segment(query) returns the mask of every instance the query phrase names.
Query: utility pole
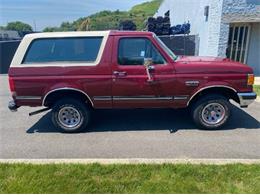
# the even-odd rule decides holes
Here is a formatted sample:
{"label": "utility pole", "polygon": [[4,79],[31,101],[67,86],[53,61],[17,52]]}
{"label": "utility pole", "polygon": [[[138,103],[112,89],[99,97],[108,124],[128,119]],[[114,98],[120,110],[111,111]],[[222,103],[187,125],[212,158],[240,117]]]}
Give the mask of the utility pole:
{"label": "utility pole", "polygon": [[34,31],[35,33],[37,29],[36,28],[36,23],[34,19],[33,21],[34,27]]}
{"label": "utility pole", "polygon": [[90,27],[89,29],[90,21],[90,19],[88,18],[82,22],[80,26],[81,31],[82,30],[89,31]]}
{"label": "utility pole", "polygon": [[86,26],[86,31],[90,31],[89,30],[90,19],[88,17],[86,20],[86,24],[85,22]]}

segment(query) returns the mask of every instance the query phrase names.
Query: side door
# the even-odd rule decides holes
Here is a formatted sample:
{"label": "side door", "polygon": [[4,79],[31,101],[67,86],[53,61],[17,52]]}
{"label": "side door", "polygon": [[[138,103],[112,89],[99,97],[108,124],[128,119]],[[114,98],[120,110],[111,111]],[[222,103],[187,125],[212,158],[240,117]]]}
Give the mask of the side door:
{"label": "side door", "polygon": [[[159,50],[156,46],[151,37],[138,37],[116,36],[114,39],[114,46],[113,50],[114,51],[112,62],[112,84],[113,106],[115,108],[155,108],[172,107],[175,90],[174,84],[176,79],[173,65],[167,62],[166,58]],[[151,58],[153,70],[152,69],[151,74],[153,81],[149,82],[146,68],[144,65],[145,58]]]}

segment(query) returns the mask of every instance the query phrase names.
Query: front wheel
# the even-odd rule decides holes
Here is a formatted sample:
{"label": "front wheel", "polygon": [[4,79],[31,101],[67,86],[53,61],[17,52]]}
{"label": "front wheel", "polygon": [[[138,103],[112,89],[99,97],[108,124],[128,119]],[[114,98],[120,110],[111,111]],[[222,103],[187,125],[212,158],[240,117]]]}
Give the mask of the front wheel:
{"label": "front wheel", "polygon": [[71,98],[65,98],[60,100],[54,105],[54,106],[52,110],[52,120],[54,125],[59,129],[65,132],[69,133],[73,133],[83,131],[87,126],[89,122],[90,118],[90,110],[84,102],[80,100],[78,100]]}
{"label": "front wheel", "polygon": [[230,117],[231,112],[230,109],[230,102],[224,96],[218,95],[209,95],[204,97],[203,97],[197,101],[194,105],[192,109],[192,116],[195,123],[200,129],[213,130],[222,128],[227,122]]}

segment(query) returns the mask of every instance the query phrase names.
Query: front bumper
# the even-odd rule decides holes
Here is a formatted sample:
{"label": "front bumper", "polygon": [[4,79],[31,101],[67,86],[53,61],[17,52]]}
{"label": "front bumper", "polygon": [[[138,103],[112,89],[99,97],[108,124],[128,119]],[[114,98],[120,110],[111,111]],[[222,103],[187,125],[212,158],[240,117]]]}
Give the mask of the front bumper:
{"label": "front bumper", "polygon": [[240,106],[243,107],[248,107],[248,104],[249,106],[252,102],[253,103],[257,96],[256,93],[252,92],[250,93],[239,93],[237,94],[239,98],[240,102]]}

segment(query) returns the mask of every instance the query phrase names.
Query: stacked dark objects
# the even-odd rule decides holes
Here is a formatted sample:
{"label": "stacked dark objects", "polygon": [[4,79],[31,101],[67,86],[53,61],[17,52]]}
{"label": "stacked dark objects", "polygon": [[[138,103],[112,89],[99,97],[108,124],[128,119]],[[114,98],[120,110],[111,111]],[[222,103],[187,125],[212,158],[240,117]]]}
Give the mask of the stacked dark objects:
{"label": "stacked dark objects", "polygon": [[167,16],[164,17],[160,16],[156,18],[152,17],[149,17],[147,21],[147,30],[151,32],[153,32],[157,35],[169,35],[170,33],[170,26],[171,28],[170,22],[170,18]]}
{"label": "stacked dark objects", "polygon": [[171,35],[182,34],[189,34],[190,32],[190,27],[191,27],[189,22],[187,23],[185,23],[181,25],[172,26],[170,29],[170,33]]}
{"label": "stacked dark objects", "polygon": [[121,21],[119,25],[119,30],[132,31],[136,31],[136,24],[131,20],[124,20],[126,21]]}
{"label": "stacked dark objects", "polygon": [[157,35],[161,36],[162,35],[170,35],[185,34],[189,34],[190,32],[190,28],[191,26],[189,22],[181,25],[172,26],[171,28],[170,20],[169,16],[165,15],[165,17],[160,16],[156,18],[152,17],[149,17],[147,21],[147,27],[146,27],[148,31],[153,32]]}

